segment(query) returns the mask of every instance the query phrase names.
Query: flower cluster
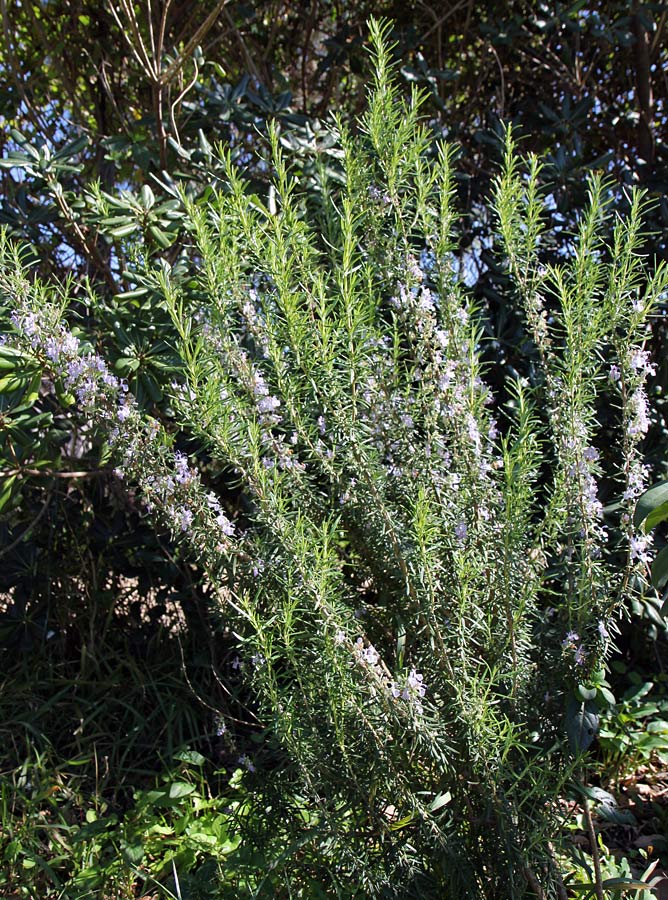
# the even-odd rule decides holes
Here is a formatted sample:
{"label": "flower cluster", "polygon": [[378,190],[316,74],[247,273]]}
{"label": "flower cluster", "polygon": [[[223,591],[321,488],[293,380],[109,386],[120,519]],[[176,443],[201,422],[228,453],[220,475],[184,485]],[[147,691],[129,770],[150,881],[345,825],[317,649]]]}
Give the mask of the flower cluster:
{"label": "flower cluster", "polygon": [[390,684],[389,689],[391,696],[396,699],[401,699],[411,704],[419,715],[423,712],[423,707],[422,700],[426,693],[426,686],[424,683],[423,675],[412,668],[401,684],[394,682]]}
{"label": "flower cluster", "polygon": [[[190,535],[196,523],[209,511],[213,513],[217,528],[216,547],[220,550],[229,546],[229,539],[235,535],[235,527],[223,511],[219,500],[213,493],[205,494],[198,474],[190,465],[186,456],[180,451],[170,452],[156,441],[160,428],[155,420],[142,421],[135,399],[129,392],[127,382],[110,373],[105,360],[96,353],[81,353],[80,341],[56,317],[50,324],[48,332],[41,327],[37,315],[30,308],[18,309],[13,312],[12,324],[33,349],[44,351],[54,377],[61,380],[66,389],[74,394],[81,408],[94,421],[104,425],[108,430],[110,444],[121,457],[114,473],[121,479],[129,475],[137,478],[143,487],[147,509],[159,508],[174,534]],[[209,529],[207,533],[211,536],[216,534]]]}
{"label": "flower cluster", "polygon": [[[353,656],[358,665],[365,667],[380,679],[385,686],[388,693],[393,699],[400,699],[411,704],[412,708],[420,715],[423,711],[422,700],[426,693],[423,675],[412,668],[401,683],[393,680],[388,680],[387,671],[382,663],[379,653],[372,644],[365,644],[364,638],[358,637],[353,647]],[[335,637],[335,642],[342,644],[345,640],[345,634],[340,630]]]}
{"label": "flower cluster", "polygon": [[629,545],[630,559],[646,565],[650,563],[651,559],[650,551],[653,541],[653,536],[649,534],[647,535],[635,535],[630,538]]}
{"label": "flower cluster", "polygon": [[[164,460],[167,470],[158,474],[146,473],[142,479],[147,508],[150,512],[156,507],[163,512],[172,531],[177,534],[191,534],[196,522],[203,522],[209,510],[213,515],[216,529],[207,531],[209,537],[215,538],[217,549],[230,548],[229,538],[235,536],[235,527],[223,511],[219,500],[212,492],[204,493],[198,473],[189,466],[187,459],[180,451],[166,455]],[[123,474],[127,471],[137,472],[139,461],[135,453],[127,454],[118,473]]]}
{"label": "flower cluster", "polygon": [[29,306],[15,308],[11,315],[12,324],[19,334],[35,350],[43,352],[54,377],[61,380],[67,390],[74,394],[83,410],[107,422],[112,427],[117,423],[124,423],[136,409],[134,398],[128,395],[128,384],[110,372],[104,359],[96,353],[82,353],[79,339],[57,319],[54,310],[47,309],[42,312],[45,318],[40,318]]}
{"label": "flower cluster", "polygon": [[378,671],[378,675],[382,673],[379,665],[380,661],[380,655],[372,644],[365,645],[364,639],[358,636],[353,649],[354,657],[359,664]]}
{"label": "flower cluster", "polygon": [[482,410],[492,402],[492,394],[479,375],[472,339],[473,334],[469,312],[456,295],[442,297],[432,288],[427,285],[429,274],[435,267],[437,261],[431,251],[425,250],[421,255],[420,263],[410,254],[406,261],[407,280],[412,286],[400,283],[397,289],[397,295],[391,302],[413,330],[419,367],[416,376],[436,387],[434,399],[435,411],[454,439],[470,457],[470,464],[484,481],[491,471],[494,442],[498,434],[495,420],[488,417]]}
{"label": "flower cluster", "polygon": [[587,658],[587,654],[584,645],[580,641],[580,637],[578,633],[574,631],[569,631],[562,642],[562,647],[564,651],[568,651],[572,653],[575,664],[579,666],[583,666]]}
{"label": "flower cluster", "polygon": [[[620,519],[626,528],[630,562],[646,567],[651,561],[650,551],[652,543],[652,535],[636,535],[633,529],[633,509],[636,502],[645,489],[649,471],[643,460],[640,444],[651,425],[646,383],[648,377],[655,374],[656,366],[650,360],[649,353],[642,347],[630,343],[620,354],[620,364],[610,366],[610,379],[621,384],[623,402],[624,452],[625,459],[623,471],[625,484],[622,496],[627,508]],[[642,308],[636,310],[634,302],[634,312],[641,312]]]}
{"label": "flower cluster", "polygon": [[256,767],[248,755],[244,754],[238,757],[238,764],[244,767],[248,772],[253,773],[256,771]]}
{"label": "flower cluster", "polygon": [[638,386],[629,398],[628,403],[629,415],[627,427],[629,435],[634,436],[643,436],[649,431],[650,424],[647,394],[644,386]]}
{"label": "flower cluster", "polygon": [[564,432],[560,442],[560,454],[565,468],[569,523],[574,526],[593,557],[598,558],[601,554],[601,549],[607,537],[607,530],[602,521],[603,513],[603,506],[599,498],[596,476],[599,470],[600,452],[590,444],[590,429],[577,412],[573,410],[567,410],[565,415]]}

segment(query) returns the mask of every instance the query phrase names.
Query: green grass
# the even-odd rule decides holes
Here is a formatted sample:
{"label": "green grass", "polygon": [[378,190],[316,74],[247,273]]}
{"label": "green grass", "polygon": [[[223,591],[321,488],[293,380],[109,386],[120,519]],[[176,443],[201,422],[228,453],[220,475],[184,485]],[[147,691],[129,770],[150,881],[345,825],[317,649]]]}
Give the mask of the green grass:
{"label": "green grass", "polygon": [[4,676],[0,692],[0,897],[133,898],[145,893],[168,897],[188,889],[188,897],[220,896],[219,887],[235,880],[225,874],[225,856],[238,848],[241,793],[236,761],[240,751],[232,734],[216,736],[215,710],[228,711],[230,702],[215,672],[213,661],[191,637],[185,647],[167,632],[144,646],[144,657],[133,656],[123,635],[96,648],[95,659],[81,652],[65,657],[59,648],[47,645],[11,664],[10,650],[4,650]]}

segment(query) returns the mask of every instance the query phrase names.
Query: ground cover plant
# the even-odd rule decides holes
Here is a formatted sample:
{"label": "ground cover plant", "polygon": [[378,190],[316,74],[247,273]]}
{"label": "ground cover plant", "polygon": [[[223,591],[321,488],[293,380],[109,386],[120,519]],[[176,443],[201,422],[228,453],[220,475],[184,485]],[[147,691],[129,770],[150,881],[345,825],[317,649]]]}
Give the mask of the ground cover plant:
{"label": "ground cover plant", "polygon": [[[151,234],[125,233],[130,297],[139,290],[173,329],[168,411],[160,416],[127,388],[128,357],[106,362],[86,325],[109,300],[31,277],[25,250],[4,237],[0,288],[12,328],[1,355],[13,379],[6,416],[39,416],[55,395],[87,445],[100,441],[136,504],[196,561],[222,637],[234,647],[233,667],[242,674],[253,739],[237,760],[253,784],[253,812],[235,823],[249,842],[264,840],[270,867],[256,894],[469,897],[558,896],[564,889],[555,848],[562,817],[557,802],[571,783],[582,784],[606,689],[601,672],[621,614],[642,585],[651,538],[634,530],[633,511],[647,480],[640,445],[650,423],[645,383],[653,365],[645,348],[649,318],[668,285],[666,267],[647,272],[641,255],[643,194],[629,194],[627,216],[616,216],[612,189],[600,174],[590,178],[588,203],[561,263],[545,262],[540,163],[521,158],[508,131],[493,203],[509,297],[524,319],[524,339],[514,370],[493,393],[487,383],[483,318],[463,284],[464,266],[456,255],[455,154],[421,119],[422,94],[402,95],[381,24],[372,23],[375,81],[359,126],[332,125],[326,144],[338,167],[314,160],[307,187],[298,180],[278,127],[271,127],[263,161],[271,177],[266,194],[254,192],[222,149],[213,186],[203,197],[175,188],[171,207],[184,249],[172,264],[153,255]],[[93,187],[85,199],[104,224],[109,201]],[[602,895],[604,876],[596,863],[588,890]],[[218,728],[241,733],[238,717],[223,714]],[[602,407],[614,409],[613,426],[598,424]]]}

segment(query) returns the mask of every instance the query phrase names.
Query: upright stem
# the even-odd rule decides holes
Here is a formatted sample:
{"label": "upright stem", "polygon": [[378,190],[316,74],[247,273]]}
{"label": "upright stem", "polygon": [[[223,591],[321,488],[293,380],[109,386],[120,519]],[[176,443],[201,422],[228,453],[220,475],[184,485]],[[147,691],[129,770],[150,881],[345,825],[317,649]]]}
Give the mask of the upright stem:
{"label": "upright stem", "polygon": [[585,796],[583,807],[590,845],[595,877],[595,891],[597,900],[605,900],[604,888],[603,887],[600,860],[600,856],[598,850],[597,840],[588,800]]}

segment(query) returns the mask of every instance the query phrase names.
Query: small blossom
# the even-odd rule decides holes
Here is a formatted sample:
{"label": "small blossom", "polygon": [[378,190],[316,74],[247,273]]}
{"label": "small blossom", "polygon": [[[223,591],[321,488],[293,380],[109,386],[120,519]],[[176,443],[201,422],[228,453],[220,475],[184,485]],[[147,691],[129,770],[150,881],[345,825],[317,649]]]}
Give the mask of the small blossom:
{"label": "small blossom", "polygon": [[132,412],[132,405],[122,400],[119,404],[117,411],[117,416],[118,420],[122,423],[126,421],[131,416]]}
{"label": "small blossom", "polygon": [[180,511],[178,517],[178,521],[182,532],[188,531],[193,521],[193,512],[188,509],[184,509]]}
{"label": "small blossom", "polygon": [[246,768],[249,772],[254,773],[256,770],[256,768],[249,757],[245,754],[238,757],[238,763]]}
{"label": "small blossom", "polygon": [[650,425],[647,395],[643,387],[639,387],[631,396],[628,403],[630,412],[630,418],[627,427],[628,434],[632,436],[646,434],[649,429]]}
{"label": "small blossom", "polygon": [[262,396],[257,402],[257,408],[260,413],[271,413],[281,406],[280,402],[276,397],[270,396]]}
{"label": "small blossom", "polygon": [[181,484],[187,484],[192,478],[194,473],[191,470],[188,464],[187,457],[181,452],[177,451],[174,455],[174,465],[176,472],[175,477],[177,482]]}
{"label": "small blossom", "polygon": [[233,523],[229,520],[225,514],[221,511],[216,518],[216,522],[224,535],[231,536],[235,534],[235,528]]}
{"label": "small blossom", "polygon": [[648,550],[651,543],[650,536],[632,536],[629,543],[630,551],[630,556],[631,560],[637,560],[643,563],[649,563],[650,557]]}
{"label": "small blossom", "polygon": [[361,660],[366,664],[373,667],[378,664],[380,658],[378,653],[373,645],[368,645],[370,646],[364,649],[361,655]]}
{"label": "small blossom", "polygon": [[631,355],[630,364],[634,370],[643,374],[644,375],[654,375],[656,371],[656,366],[649,361],[649,353],[644,350],[637,350]]}
{"label": "small blossom", "polygon": [[423,675],[419,673],[413,668],[411,670],[407,680],[407,687],[421,697],[425,696],[426,689],[423,683]]}

